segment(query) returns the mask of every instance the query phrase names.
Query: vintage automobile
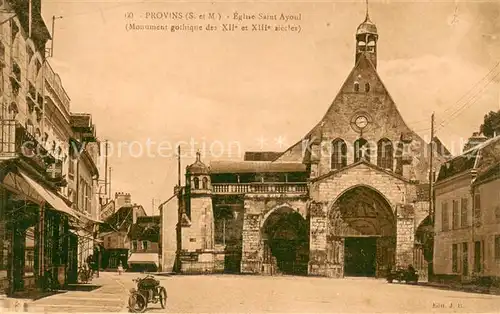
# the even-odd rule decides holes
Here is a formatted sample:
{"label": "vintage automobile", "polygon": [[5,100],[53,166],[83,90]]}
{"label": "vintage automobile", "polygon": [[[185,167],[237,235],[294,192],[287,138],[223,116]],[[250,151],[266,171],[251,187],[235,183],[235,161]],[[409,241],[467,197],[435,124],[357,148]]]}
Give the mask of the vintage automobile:
{"label": "vintage automobile", "polygon": [[143,278],[139,278],[132,280],[136,283],[137,287],[130,290],[129,303],[129,312],[141,313],[145,312],[149,303],[160,303],[162,309],[165,309],[167,298],[167,293],[165,288],[161,286],[159,281],[154,278],[154,276],[148,275]]}
{"label": "vintage automobile", "polygon": [[390,284],[394,281],[409,283],[417,283],[418,281],[419,276],[417,272],[413,267],[411,264],[408,268],[398,267],[395,268],[390,270],[387,276],[387,280]]}

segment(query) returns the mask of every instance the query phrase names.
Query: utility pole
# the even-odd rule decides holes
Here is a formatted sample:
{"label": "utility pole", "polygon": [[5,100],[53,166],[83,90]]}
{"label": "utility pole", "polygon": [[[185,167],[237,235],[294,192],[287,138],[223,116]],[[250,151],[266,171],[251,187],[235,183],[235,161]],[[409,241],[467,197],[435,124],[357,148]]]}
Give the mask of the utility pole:
{"label": "utility pole", "polygon": [[180,189],[181,183],[181,158],[180,154],[181,156],[180,144],[178,147],[178,185]]}
{"label": "utility pole", "polygon": [[105,140],[105,180],[104,184],[105,186],[105,190],[104,194],[107,195],[108,195],[108,140]]}
{"label": "utility pole", "polygon": [[109,199],[113,199],[111,197],[111,181],[112,183],[111,177],[112,169],[113,168],[109,167],[109,192],[108,190],[109,194]]}
{"label": "utility pole", "polygon": [[51,46],[50,57],[53,57],[54,44],[54,40],[55,24],[55,20],[57,19],[61,19],[64,17],[60,16],[52,16],[52,23]]}
{"label": "utility pole", "polygon": [[183,211],[182,206],[183,206],[182,201],[181,178],[181,151],[180,144],[177,148],[178,166],[178,184],[175,190],[175,193],[177,197],[178,205],[178,220],[176,226],[176,254],[175,259],[174,272],[180,272],[181,268],[181,264],[180,253],[182,249],[182,238],[181,223]]}
{"label": "utility pole", "polygon": [[429,169],[429,212],[432,225],[434,225],[434,203],[433,198],[434,194],[433,191],[434,173],[433,168],[434,146],[434,113],[433,111],[431,118],[431,133],[430,150]]}

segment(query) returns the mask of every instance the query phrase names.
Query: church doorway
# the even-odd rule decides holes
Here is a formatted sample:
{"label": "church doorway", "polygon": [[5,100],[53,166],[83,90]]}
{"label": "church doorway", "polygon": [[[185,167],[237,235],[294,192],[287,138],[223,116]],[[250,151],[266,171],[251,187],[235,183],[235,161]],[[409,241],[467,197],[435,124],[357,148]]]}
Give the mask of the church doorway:
{"label": "church doorway", "polygon": [[337,248],[343,241],[343,258],[337,258],[338,263],[343,263],[344,276],[384,277],[395,263],[396,223],[391,205],[381,193],[370,187],[362,185],[347,189],[335,202],[329,213],[328,226],[329,234],[328,241],[337,241]]}
{"label": "church doorway", "polygon": [[351,237],[345,238],[344,269],[344,276],[351,276],[376,277],[376,264],[377,238],[373,237]]}
{"label": "church doorway", "polygon": [[309,255],[309,240],[308,225],[305,219],[299,213],[288,207],[283,207],[273,212],[266,220],[263,227],[263,236],[264,250],[263,267],[262,272],[269,275],[278,274],[301,275],[306,275]]}

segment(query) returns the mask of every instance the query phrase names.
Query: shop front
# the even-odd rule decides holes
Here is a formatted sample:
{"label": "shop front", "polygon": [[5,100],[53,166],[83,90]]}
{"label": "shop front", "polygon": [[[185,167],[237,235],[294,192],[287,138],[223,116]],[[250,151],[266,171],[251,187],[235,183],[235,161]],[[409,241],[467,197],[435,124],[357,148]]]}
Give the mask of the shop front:
{"label": "shop front", "polygon": [[63,287],[66,283],[66,272],[68,264],[71,241],[69,229],[69,223],[71,219],[78,219],[74,212],[57,193],[51,185],[35,172],[29,172],[29,167],[12,162],[3,162],[0,177],[0,287],[3,293],[10,295],[39,288],[56,287]]}

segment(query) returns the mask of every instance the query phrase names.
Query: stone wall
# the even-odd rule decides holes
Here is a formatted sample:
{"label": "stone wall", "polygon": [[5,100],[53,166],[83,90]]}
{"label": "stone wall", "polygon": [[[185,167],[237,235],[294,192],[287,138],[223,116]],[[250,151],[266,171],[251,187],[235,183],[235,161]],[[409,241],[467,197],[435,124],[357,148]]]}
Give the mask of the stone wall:
{"label": "stone wall", "polygon": [[355,167],[349,168],[321,179],[313,183],[311,196],[314,201],[329,202],[330,207],[333,205],[337,198],[343,194],[348,189],[358,186],[367,186],[377,191],[386,198],[392,208],[397,204],[402,202],[408,196],[411,191],[410,184],[397,177],[366,164],[360,164]]}
{"label": "stone wall", "polygon": [[260,273],[261,271],[262,252],[260,227],[261,221],[261,214],[253,214],[245,213],[244,217],[242,249],[241,273]]}
{"label": "stone wall", "polygon": [[407,205],[405,206],[398,206],[397,211],[397,215],[396,226],[397,230],[396,241],[396,265],[406,267],[406,266],[414,263],[414,248],[415,226],[414,219],[413,206]]}
{"label": "stone wall", "polygon": [[327,276],[328,270],[327,247],[327,205],[319,202],[312,202],[309,207],[310,219],[310,250],[308,270],[308,275]]}

